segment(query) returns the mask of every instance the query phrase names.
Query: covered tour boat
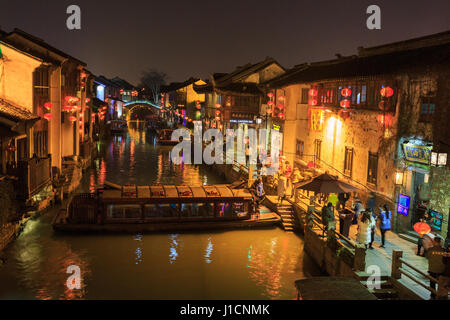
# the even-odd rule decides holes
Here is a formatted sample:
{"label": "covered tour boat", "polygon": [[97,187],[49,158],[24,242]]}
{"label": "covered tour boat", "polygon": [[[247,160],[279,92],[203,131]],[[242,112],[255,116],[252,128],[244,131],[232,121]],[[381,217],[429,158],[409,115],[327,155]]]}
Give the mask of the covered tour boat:
{"label": "covered tour boat", "polygon": [[127,122],[124,120],[111,120],[110,125],[110,133],[114,135],[118,135],[126,133],[128,129]]}
{"label": "covered tour boat", "polygon": [[170,129],[161,129],[159,132],[159,144],[162,145],[169,145],[173,146],[179,143],[181,141],[177,140],[172,140],[172,134],[174,130]]}
{"label": "covered tour boat", "polygon": [[78,194],[72,197],[66,209],[62,209],[56,216],[53,222],[53,228],[58,231],[93,232],[129,232],[178,231],[270,227],[277,225],[280,221],[280,217],[263,206],[256,210],[252,195],[247,189],[234,189],[229,185],[191,186],[179,185],[121,186],[106,182],[104,189],[97,189],[96,193]]}

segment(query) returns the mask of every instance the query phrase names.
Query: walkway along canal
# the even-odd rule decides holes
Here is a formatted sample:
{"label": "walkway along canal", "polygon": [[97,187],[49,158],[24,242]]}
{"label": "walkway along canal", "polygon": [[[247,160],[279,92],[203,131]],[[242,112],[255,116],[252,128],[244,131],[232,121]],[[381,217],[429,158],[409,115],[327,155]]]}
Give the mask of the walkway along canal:
{"label": "walkway along canal", "polygon": [[[313,260],[303,253],[303,240],[294,233],[287,233],[279,228],[260,230],[246,230],[215,232],[199,232],[117,235],[55,234],[52,229],[51,222],[59,207],[55,207],[39,218],[28,222],[23,233],[2,252],[6,262],[0,269],[0,299],[214,299],[294,299],[297,295],[293,281],[321,274]],[[93,161],[93,166],[84,175],[80,192],[93,192],[96,186],[101,185],[107,180],[119,184],[149,185],[154,184],[217,184],[227,182],[209,167],[188,165],[174,165],[170,160],[171,147],[159,147],[155,138],[144,131],[130,130],[125,137],[116,137],[100,146],[100,157]],[[67,268],[75,264],[81,268],[82,290],[70,290],[66,288]]]}

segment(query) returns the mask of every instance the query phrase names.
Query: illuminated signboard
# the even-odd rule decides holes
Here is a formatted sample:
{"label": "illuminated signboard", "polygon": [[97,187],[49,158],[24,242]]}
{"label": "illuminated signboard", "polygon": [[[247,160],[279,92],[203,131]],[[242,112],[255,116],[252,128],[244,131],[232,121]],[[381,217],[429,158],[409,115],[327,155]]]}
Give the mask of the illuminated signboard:
{"label": "illuminated signboard", "polygon": [[397,212],[402,214],[406,216],[410,215],[409,214],[410,197],[405,195],[399,194],[398,204],[397,208]]}
{"label": "illuminated signboard", "polygon": [[322,131],[323,129],[324,115],[324,111],[323,109],[315,108],[311,108],[310,111],[310,129],[313,131]]}
{"label": "illuminated signboard", "polygon": [[433,210],[431,210],[430,213],[430,218],[431,216],[430,223],[432,228],[436,231],[441,231],[442,227],[442,225],[443,215]]}
{"label": "illuminated signboard", "polygon": [[421,163],[424,164],[428,165],[430,164],[431,154],[431,146],[424,146],[409,144],[403,144],[403,149],[406,160],[413,162]]}
{"label": "illuminated signboard", "polygon": [[274,130],[278,130],[278,132],[281,128],[281,126],[279,125],[273,124],[273,128]]}

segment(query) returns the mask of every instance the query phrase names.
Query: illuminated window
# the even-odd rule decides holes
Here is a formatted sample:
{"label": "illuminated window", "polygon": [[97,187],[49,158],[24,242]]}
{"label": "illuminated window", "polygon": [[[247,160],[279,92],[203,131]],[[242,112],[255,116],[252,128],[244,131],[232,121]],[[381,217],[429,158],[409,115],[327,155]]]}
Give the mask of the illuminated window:
{"label": "illuminated window", "polygon": [[353,156],[354,153],[353,148],[345,147],[344,169],[344,174],[350,177],[352,176],[352,172]]}
{"label": "illuminated window", "polygon": [[300,140],[297,140],[296,143],[296,155],[301,157],[302,155],[303,157],[304,147],[304,142]]}
{"label": "illuminated window", "polygon": [[378,159],[378,154],[369,152],[368,164],[367,181],[369,183],[376,185],[377,181],[377,177]]}
{"label": "illuminated window", "polygon": [[431,121],[435,111],[435,103],[434,98],[430,97],[424,97],[421,99],[420,116],[419,121],[424,122],[429,122]]}

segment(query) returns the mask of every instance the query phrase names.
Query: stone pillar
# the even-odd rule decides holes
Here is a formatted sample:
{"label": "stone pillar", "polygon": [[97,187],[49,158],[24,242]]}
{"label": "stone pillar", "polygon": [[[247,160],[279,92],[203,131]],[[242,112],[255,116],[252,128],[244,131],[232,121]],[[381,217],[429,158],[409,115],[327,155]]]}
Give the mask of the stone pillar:
{"label": "stone pillar", "polygon": [[51,113],[53,118],[49,121],[48,132],[48,151],[52,157],[52,166],[56,167],[61,170],[62,157],[61,152],[61,114],[62,110],[61,101],[61,86],[60,88],[61,80],[61,69],[58,67],[52,67],[50,71],[50,101],[52,104]]}
{"label": "stone pillar", "polygon": [[402,264],[399,258],[401,258],[403,254],[403,252],[401,251],[394,250],[392,254],[392,267],[391,276],[395,279],[399,279],[401,278],[401,274],[399,270],[400,267],[401,269]]}

